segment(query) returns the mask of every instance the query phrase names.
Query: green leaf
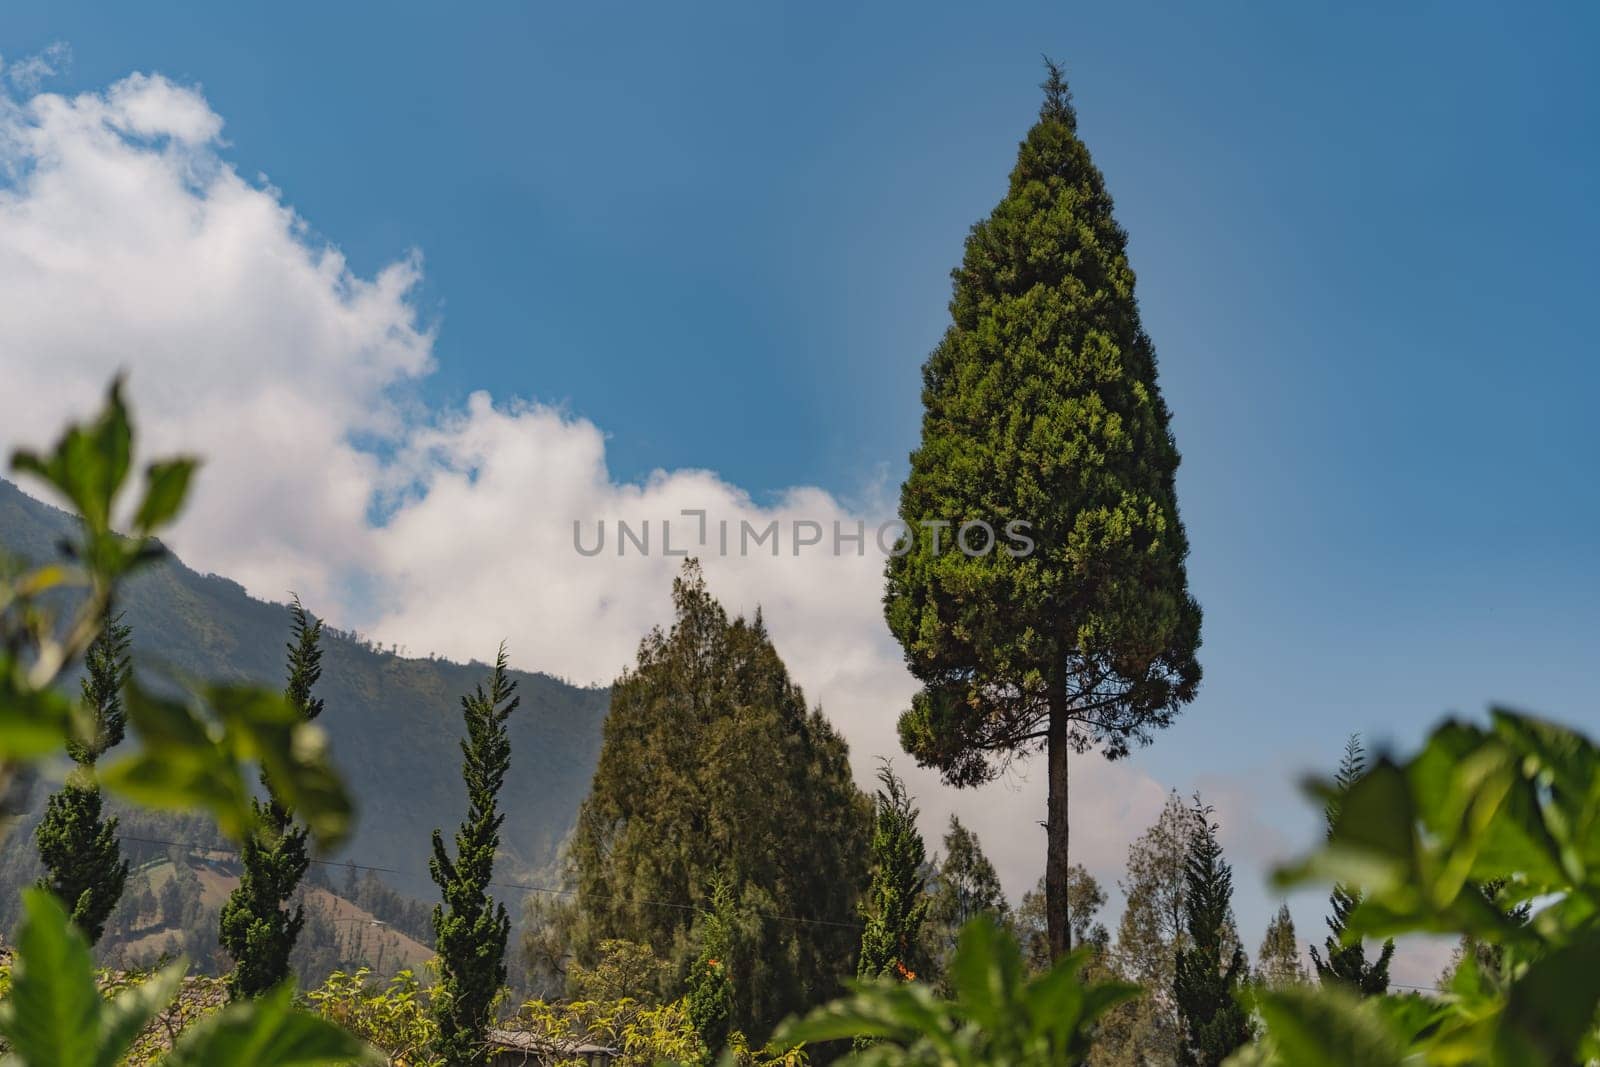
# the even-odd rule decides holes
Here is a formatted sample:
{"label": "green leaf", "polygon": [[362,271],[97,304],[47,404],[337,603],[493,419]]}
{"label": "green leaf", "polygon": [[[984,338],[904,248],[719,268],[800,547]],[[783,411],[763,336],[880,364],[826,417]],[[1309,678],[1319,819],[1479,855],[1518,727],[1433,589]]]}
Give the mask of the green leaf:
{"label": "green leaf", "polygon": [[130,461],[132,432],[121,394],[121,380],[120,376],[111,383],[103,409],[90,424],[70,424],[47,458],[26,450],[17,450],[12,459],[13,470],[34,475],[47,482],[73,505],[92,535],[109,530],[113,503],[126,477]]}
{"label": "green leaf", "polygon": [[1264,991],[1257,996],[1257,1008],[1266,1026],[1273,1050],[1269,1062],[1302,1067],[1348,1067],[1357,1063],[1365,1067],[1401,1067],[1405,1054],[1403,1042],[1378,1012],[1339,989],[1330,987],[1294,987],[1275,991]]}
{"label": "green leaf", "polygon": [[100,779],[109,788],[148,806],[180,810],[200,809],[212,815],[225,833],[241,839],[254,823],[253,788],[257,766],[265,770],[277,796],[303,820],[324,847],[334,847],[348,834],[353,812],[351,802],[329,759],[325,733],[301,720],[283,694],[246,686],[215,686],[202,689],[194,701],[182,701],[155,695],[137,684],[129,684],[125,697],[128,719],[141,744],[135,752],[104,769]]}
{"label": "green leaf", "polygon": [[212,1067],[224,1064],[248,1064],[254,1067],[342,1067],[353,1064],[381,1064],[386,1061],[373,1048],[331,1022],[293,1008],[292,987],[286,984],[258,999],[235,1003],[195,1024],[182,1035],[165,1063],[165,1067]]}
{"label": "green leaf", "polygon": [[54,897],[43,889],[31,888],[23,893],[24,919],[18,928],[10,994],[0,1007],[0,1033],[9,1042],[14,1057],[27,1067],[78,1067],[99,1063],[102,1001],[96,986],[88,945]]}
{"label": "green leaf", "polygon": [[[33,691],[14,685],[6,685],[0,692],[0,759],[26,759],[42,757],[59,750],[72,732],[74,711],[67,699],[55,690]],[[13,665],[0,658],[0,679],[12,673]]]}
{"label": "green leaf", "polygon": [[136,513],[134,522],[135,530],[143,536],[171,522],[183,506],[194,471],[198,468],[198,461],[190,458],[177,458],[151,464],[147,469],[145,494]]}
{"label": "green leaf", "polygon": [[1506,1063],[1527,1063],[1570,1064],[1584,1059],[1578,1053],[1582,1041],[1594,1030],[1600,1010],[1600,933],[1592,933],[1532,963],[1510,990],[1497,1044]]}

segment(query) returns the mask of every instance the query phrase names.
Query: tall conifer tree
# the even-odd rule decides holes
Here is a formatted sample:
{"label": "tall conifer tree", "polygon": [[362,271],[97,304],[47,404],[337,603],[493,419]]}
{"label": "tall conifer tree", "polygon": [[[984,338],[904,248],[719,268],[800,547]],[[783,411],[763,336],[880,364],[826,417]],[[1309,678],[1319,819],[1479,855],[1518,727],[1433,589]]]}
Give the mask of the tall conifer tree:
{"label": "tall conifer tree", "polygon": [[865,921],[857,970],[860,978],[894,977],[912,979],[921,963],[918,957],[919,933],[929,908],[925,890],[926,847],[916,826],[918,812],[889,763],[884,760],[878,775],[882,788],[878,791],[872,842],[873,876],[861,908]]}
{"label": "tall conifer tree", "polygon": [[[223,906],[219,922],[221,944],[236,963],[228,978],[230,994],[236,997],[260,996],[289,976],[289,956],[305,920],[302,907],[287,908],[309,865],[306,828],[297,824],[292,813],[274,794],[272,782],[263,774],[266,801],[255,801],[256,826],[242,844],[240,882]],[[286,696],[292,708],[308,722],[323,711],[323,701],[311,694],[321,675],[321,622],[310,618],[296,595],[290,607],[292,627],[288,651]]]}
{"label": "tall conifer tree", "polygon": [[117,818],[103,818],[103,796],[92,775],[98,758],[121,741],[126,727],[122,693],[129,669],[130,628],[108,614],[102,630],[86,652],[87,674],[81,684],[87,736],[70,740],[66,749],[76,765],[62,789],[51,795],[35,836],[46,873],[39,884],[54,893],[91,945],[98,941],[124,887],[129,864],[122,858],[116,834]]}
{"label": "tall conifer tree", "polygon": [[[734,1028],[759,1041],[782,1019],[834,995],[851,972],[861,932],[854,923],[869,874],[872,803],[854,784],[845,742],[791,679],[760,615],[732,618],[711,594],[697,561],[687,560],[672,589],[675,619],[669,629],[656,628],[640,642],[636,663],[614,683],[593,785],[580,811],[571,847],[581,921],[575,924],[574,953],[587,966],[608,937],[642,942],[683,970],[692,962],[692,915],[710,906],[705,893],[713,878],[725,878],[736,895],[730,957]],[[807,923],[773,922],[761,915],[806,916]]]}
{"label": "tall conifer tree", "polygon": [[[1069,949],[1068,755],[1094,746],[1113,759],[1167,725],[1198,690],[1201,612],[1186,586],[1187,539],[1178,512],[1174,478],[1179,459],[1157,377],[1154,345],[1141,327],[1124,232],[1115,220],[1105,183],[1078,134],[1076,117],[1061,69],[1050,63],[1038,120],[1022,143],[1006,197],[967,238],[963,263],[953,274],[952,324],[923,367],[923,435],[902,490],[899,515],[913,536],[886,567],[886,618],[923,688],[899,722],[903,747],[957,786],[985,782],[1016,755],[1044,751],[1048,775],[1046,888],[1049,941],[1056,957]],[[1013,523],[1027,523],[1020,537],[998,536]],[[974,526],[988,522],[998,545]]]}
{"label": "tall conifer tree", "polygon": [[502,644],[486,689],[482,684],[461,700],[467,736],[460,742],[469,805],[467,815],[455,834],[456,857],[451,857],[437,828],[433,833],[430,872],[442,895],[442,904],[435,906],[432,919],[441,969],[440,992],[434,1007],[440,1030],[437,1051],[451,1067],[475,1067],[488,1061],[485,1037],[494,998],[506,979],[504,956],[510,924],[505,905],[492,899],[488,893],[503,817],[496,801],[511,761],[507,719],[519,704],[515,681],[509,677],[506,649]]}
{"label": "tall conifer tree", "polygon": [[[1363,897],[1359,889],[1336,883],[1330,895],[1331,913],[1326,920],[1331,934],[1325,939],[1323,954],[1313,945],[1310,952],[1317,975],[1323,984],[1339,984],[1364,996],[1377,996],[1386,993],[1389,985],[1389,966],[1395,950],[1394,941],[1386,940],[1377,958],[1367,961],[1364,941],[1357,939],[1345,944],[1345,932],[1349,917]],[[1352,734],[1347,742],[1335,780],[1335,792],[1324,810],[1330,838],[1339,815],[1342,797],[1365,772],[1365,751],[1359,734]]]}
{"label": "tall conifer tree", "polygon": [[1231,867],[1223,859],[1211,809],[1196,803],[1186,871],[1186,925],[1190,945],[1179,952],[1175,963],[1174,998],[1183,1022],[1179,1062],[1187,1067],[1219,1067],[1234,1051],[1252,1039],[1252,1029],[1247,1011],[1238,1002],[1234,994],[1248,975],[1247,958],[1231,934]]}

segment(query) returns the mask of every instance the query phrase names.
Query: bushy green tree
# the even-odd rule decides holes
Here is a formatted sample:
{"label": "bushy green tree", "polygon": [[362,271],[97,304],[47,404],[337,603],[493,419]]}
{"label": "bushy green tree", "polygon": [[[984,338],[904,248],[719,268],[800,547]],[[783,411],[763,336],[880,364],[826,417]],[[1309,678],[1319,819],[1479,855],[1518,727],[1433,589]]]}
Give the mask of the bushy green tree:
{"label": "bushy green tree", "polygon": [[1309,979],[1300,957],[1300,949],[1291,913],[1285,902],[1268,925],[1258,952],[1256,970],[1256,982],[1267,988],[1277,988],[1304,983]]}
{"label": "bushy green tree", "polygon": [[[736,895],[731,954],[735,1027],[759,1040],[782,1018],[832,995],[853,970],[859,935],[857,904],[868,880],[871,803],[853,783],[845,743],[790,678],[758,612],[753,619],[731,618],[709,593],[698,565],[690,560],[672,587],[676,619],[669,630],[656,629],[641,642],[636,665],[614,684],[591,793],[582,806],[571,847],[580,916],[572,926],[573,948],[580,962],[591,963],[602,939],[619,938],[645,943],[683,973],[693,955],[692,916],[709,905],[706,889],[714,877],[726,878]],[[806,922],[777,921],[770,916],[795,916]]]}
{"label": "bushy green tree", "polygon": [[39,885],[53,892],[91,945],[99,940],[123,890],[129,865],[122,857],[116,832],[118,819],[103,816],[103,795],[92,774],[99,757],[123,740],[126,714],[122,695],[129,669],[130,629],[117,617],[109,617],[85,654],[86,675],[81,684],[83,712],[82,734],[67,741],[67,752],[76,765],[62,788],[47,799],[46,811],[34,834],[46,873]]}
{"label": "bushy green tree", "polygon": [[[1148,740],[1197,694],[1201,611],[1186,587],[1187,538],[1178,513],[1174,477],[1180,459],[1157,380],[1155,348],[1141,326],[1125,233],[1115,219],[1105,183],[1078,134],[1076,117],[1061,70],[1050,63],[1038,121],[1021,144],[1006,197],[968,236],[963,263],[955,271],[950,327],[923,367],[923,433],[901,493],[899,514],[912,536],[886,566],[886,618],[923,688],[899,722],[906,750],[959,787],[987,781],[1012,757],[1043,750],[1048,774],[1046,885],[1049,939],[1055,957],[1069,949],[1068,756],[1093,746],[1113,758]],[[988,543],[977,522],[989,523],[998,544]]]}
{"label": "bushy green tree", "polygon": [[[1107,895],[1097,879],[1082,864],[1072,864],[1069,881],[1069,900],[1073,929],[1073,943],[1102,955],[1110,948],[1110,935],[1106,926],[1096,918],[1107,901]],[[1030,973],[1040,974],[1050,970],[1051,960],[1049,948],[1044,880],[1042,876],[1034,888],[1025,893],[1014,913],[1012,920]]]}
{"label": "bushy green tree", "polygon": [[956,947],[961,929],[979,915],[987,915],[1002,926],[1010,923],[1010,909],[995,868],[983,851],[978,837],[952,814],[943,841],[943,855],[935,859],[925,931],[928,961],[942,982],[948,962]]}
{"label": "bushy green tree", "polygon": [[[281,983],[290,973],[289,956],[305,921],[302,907],[287,907],[309,866],[306,828],[296,823],[292,810],[277,797],[272,780],[263,773],[266,800],[255,802],[256,826],[242,844],[240,882],[221,909],[219,924],[220,943],[236,963],[227,980],[231,996],[259,996]],[[296,596],[291,605],[291,640],[288,646],[286,699],[303,722],[316,719],[325,705],[311,693],[321,675],[321,621],[311,619]]]}
{"label": "bushy green tree", "polygon": [[[1321,982],[1343,984],[1363,996],[1381,995],[1387,991],[1389,983],[1389,966],[1395,950],[1393,940],[1386,940],[1377,958],[1368,962],[1363,939],[1346,937],[1351,915],[1360,904],[1362,897],[1360,889],[1344,883],[1336,883],[1330,895],[1331,912],[1326,921],[1330,932],[1324,944],[1325,955],[1311,945],[1310,952],[1315,969]],[[1344,795],[1365,772],[1366,760],[1364,747],[1359,734],[1352,734],[1348,740],[1334,782],[1333,791],[1325,806],[1325,816],[1330,836],[1338,819]]]}
{"label": "bushy green tree", "polygon": [[872,842],[873,876],[860,909],[865,921],[857,967],[858,977],[913,977],[921,964],[919,948],[920,932],[928,910],[925,845],[916,826],[918,812],[889,763],[885,760],[880,769]]}
{"label": "bushy green tree", "polygon": [[1237,1049],[1249,1042],[1252,1033],[1248,1013],[1235,996],[1248,976],[1247,958],[1235,939],[1230,938],[1232,877],[1231,866],[1224,861],[1211,809],[1196,801],[1187,860],[1185,914],[1190,946],[1178,952],[1174,970],[1174,998],[1183,1022],[1179,1062],[1187,1067],[1218,1067]]}
{"label": "bushy green tree", "polygon": [[433,909],[433,921],[440,964],[440,988],[434,1006],[439,1026],[438,1051],[451,1067],[471,1067],[487,1062],[486,1034],[494,999],[507,978],[504,957],[510,924],[505,905],[492,899],[488,892],[503,817],[496,800],[510,765],[510,743],[506,720],[519,704],[515,682],[509,676],[506,649],[501,646],[486,689],[482,684],[461,700],[467,736],[460,742],[469,811],[455,835],[456,856],[450,857],[439,829],[433,831],[430,873],[444,900]]}

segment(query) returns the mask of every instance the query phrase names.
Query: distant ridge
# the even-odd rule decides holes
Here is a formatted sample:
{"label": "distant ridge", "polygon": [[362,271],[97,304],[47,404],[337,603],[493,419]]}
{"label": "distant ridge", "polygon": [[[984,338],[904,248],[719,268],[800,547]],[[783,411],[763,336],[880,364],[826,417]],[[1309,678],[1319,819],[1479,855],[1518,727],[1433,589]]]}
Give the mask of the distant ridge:
{"label": "distant ridge", "polygon": [[[359,805],[357,828],[340,855],[407,873],[384,877],[398,890],[425,899],[436,893],[426,875],[430,831],[438,825],[449,833],[465,811],[465,794],[459,775],[460,697],[482,678],[486,668],[435,659],[411,659],[372,648],[343,633],[329,632],[324,639],[324,676],[316,692],[327,704],[318,724],[328,730],[335,759]],[[550,875],[560,846],[571,829],[597,762],[609,690],[576,687],[547,675],[515,672],[523,702],[511,721],[512,765],[500,801],[506,815],[499,875],[511,880]],[[136,662],[161,663],[192,677],[282,685],[289,616],[285,605],[259,601],[226,577],[199,574],[173,556],[137,577],[125,588],[119,603],[133,629]],[[55,558],[57,542],[73,530],[70,515],[25,495],[15,484],[0,478],[0,552],[33,561]]]}

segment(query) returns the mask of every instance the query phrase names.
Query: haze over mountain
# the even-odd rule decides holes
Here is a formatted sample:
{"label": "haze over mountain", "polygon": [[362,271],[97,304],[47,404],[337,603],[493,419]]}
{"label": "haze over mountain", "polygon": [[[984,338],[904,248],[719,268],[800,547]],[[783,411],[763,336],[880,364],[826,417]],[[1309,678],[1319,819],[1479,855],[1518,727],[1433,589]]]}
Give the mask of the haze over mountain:
{"label": "haze over mountain", "polygon": [[[426,868],[431,829],[442,826],[448,835],[466,808],[457,743],[462,731],[459,699],[486,675],[486,666],[407,657],[372,647],[355,635],[329,630],[324,633],[323,675],[316,692],[327,704],[318,722],[330,736],[333,754],[359,807],[351,841],[335,856],[400,872],[384,876],[396,889],[424,899],[434,894]],[[609,690],[577,687],[547,675],[514,671],[522,701],[511,720],[512,768],[500,800],[505,816],[498,880],[549,879],[560,847],[588,790],[598,755]],[[206,680],[242,680],[281,687],[290,619],[285,605],[258,601],[226,577],[199,574],[172,555],[128,583],[118,603],[133,631],[135,663]],[[27,560],[53,559],[58,542],[73,529],[70,515],[26,496],[17,486],[0,478],[0,552]],[[537,658],[537,650],[515,650],[524,658]],[[31,802],[43,804],[42,788]]]}

